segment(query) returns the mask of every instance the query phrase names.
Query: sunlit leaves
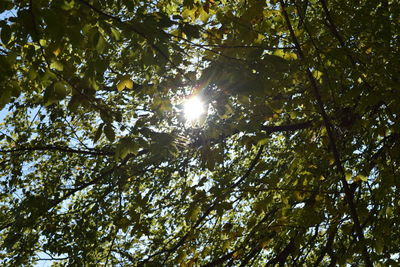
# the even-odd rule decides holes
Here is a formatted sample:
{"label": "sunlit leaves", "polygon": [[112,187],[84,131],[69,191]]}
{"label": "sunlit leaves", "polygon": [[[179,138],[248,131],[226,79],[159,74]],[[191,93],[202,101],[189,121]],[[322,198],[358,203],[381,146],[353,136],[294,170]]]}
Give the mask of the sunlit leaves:
{"label": "sunlit leaves", "polygon": [[116,29],[112,27],[111,28],[111,33],[113,38],[117,41],[119,41],[121,37],[121,33]]}
{"label": "sunlit leaves", "polygon": [[[397,230],[399,207],[398,181],[399,121],[397,40],[398,28],[390,26],[398,19],[399,4],[394,1],[375,3],[362,0],[354,6],[332,1],[327,3],[328,17],[321,1],[283,1],[303,56],[293,41],[279,1],[196,1],[21,1],[17,3],[0,0],[0,41],[0,106],[5,117],[1,125],[0,201],[1,257],[6,266],[33,265],[32,259],[44,251],[54,257],[68,257],[56,262],[66,265],[180,265],[184,266],[223,265],[311,265],[360,264],[363,242],[358,241],[344,189],[338,181],[345,176],[364,232],[369,254],[376,263],[384,265],[397,261],[399,234]],[[187,123],[182,103],[190,95],[200,95],[206,111],[196,124]],[[330,136],[320,110],[325,109],[332,131]],[[322,100],[320,104],[309,78],[315,80]],[[339,157],[334,157],[332,142],[336,145]]]}
{"label": "sunlit leaves", "polygon": [[118,91],[121,91],[125,89],[125,88],[130,89],[134,88],[133,87],[133,81],[129,78],[124,78],[120,80],[116,86]]}
{"label": "sunlit leaves", "polygon": [[138,153],[139,145],[134,139],[127,137],[125,137],[120,140],[115,152],[115,158],[118,159],[124,159],[128,154],[133,153],[131,154],[136,154]]}
{"label": "sunlit leaves", "polygon": [[62,63],[59,61],[55,60],[50,64],[50,68],[52,68],[59,71],[63,71],[64,67]]}

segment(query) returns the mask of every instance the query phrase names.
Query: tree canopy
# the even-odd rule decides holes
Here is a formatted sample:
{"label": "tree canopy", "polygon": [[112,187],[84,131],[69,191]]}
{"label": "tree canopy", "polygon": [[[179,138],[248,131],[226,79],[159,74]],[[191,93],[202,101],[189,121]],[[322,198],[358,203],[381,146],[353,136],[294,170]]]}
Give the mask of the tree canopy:
{"label": "tree canopy", "polygon": [[[325,0],[152,0],[0,0],[0,105],[2,121],[0,127],[0,261],[7,266],[28,266],[44,260],[55,266],[242,266],[399,265],[400,221],[400,139],[400,58],[400,2],[392,0],[329,1]],[[200,118],[186,119],[184,103],[193,96],[201,99],[204,111]]]}

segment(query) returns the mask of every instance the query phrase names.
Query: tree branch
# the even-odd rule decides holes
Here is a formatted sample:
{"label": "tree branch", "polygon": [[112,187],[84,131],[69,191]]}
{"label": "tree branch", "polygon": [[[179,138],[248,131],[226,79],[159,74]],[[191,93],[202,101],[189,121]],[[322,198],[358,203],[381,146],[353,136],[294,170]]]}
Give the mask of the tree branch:
{"label": "tree branch", "polygon": [[[309,68],[306,68],[306,73],[317,102],[328,136],[331,148],[335,159],[335,163],[337,167],[340,174],[340,179],[342,183],[348,205],[349,205],[351,217],[352,217],[359,241],[363,243],[363,250],[362,252],[364,260],[365,266],[372,267],[373,265],[369,256],[368,250],[365,241],[363,230],[360,223],[357,211],[355,205],[353,201],[353,194],[350,189],[346,179],[344,170],[341,164],[340,156],[337,148],[331,124],[328,116],[326,112],[319,90],[317,83]],[[284,1],[280,0],[281,10],[286,22],[291,37],[297,49],[297,53],[300,59],[303,61],[305,60],[305,56],[300,46],[291,24],[290,20],[286,11],[286,7]]]}
{"label": "tree branch", "polygon": [[346,53],[346,55],[349,59],[354,67],[355,65],[356,67],[356,62],[353,58],[351,54],[349,53],[348,49],[345,45],[345,43],[343,39],[339,33],[334,23],[326,4],[325,0],[319,0],[319,1],[321,4],[325,14],[327,20],[326,23],[325,23],[331,32],[338,41],[342,48],[345,49]]}
{"label": "tree branch", "polygon": [[[356,61],[353,57],[349,48],[346,46],[344,41],[342,37],[338,31],[331,16],[326,3],[325,0],[318,0],[321,4],[325,14],[326,18],[325,24],[328,28],[334,37],[336,38],[340,45],[345,51],[347,57],[354,67],[356,68],[358,63],[363,66],[365,66],[365,65],[360,59],[356,58]],[[373,88],[370,84],[366,79],[367,78],[363,75],[359,75],[359,77],[370,90]]]}
{"label": "tree branch", "polygon": [[[308,122],[303,122],[286,125],[272,126],[266,125],[262,125],[259,130],[262,130],[269,134],[271,133],[284,132],[292,132],[301,130],[306,129],[312,127],[313,123],[313,121],[306,121]],[[199,147],[203,145],[204,143],[204,138],[200,135],[198,135],[196,140],[191,144],[194,147]],[[218,138],[208,139],[209,142],[213,144],[219,143],[229,136],[225,135],[222,135]],[[232,135],[236,134],[240,132],[239,130],[235,130],[231,135]]]}
{"label": "tree branch", "polygon": [[[125,157],[125,158],[121,163],[106,171],[97,177],[87,182],[83,183],[72,189],[71,189],[65,194],[58,199],[54,200],[47,208],[45,212],[55,207],[71,196],[72,196],[76,193],[86,188],[99,182],[122,166],[126,164],[134,155],[135,154],[130,154]],[[13,221],[8,223],[1,226],[0,227],[0,231],[1,231],[12,226],[15,222],[16,221]],[[138,156],[143,155],[149,152],[148,150],[141,150],[136,156]]]}
{"label": "tree branch", "polygon": [[231,186],[229,187],[233,188],[237,186],[241,183],[249,176],[259,160],[262,154],[264,146],[260,146],[257,153],[255,157],[252,161],[249,168],[247,170],[245,174],[236,182]]}
{"label": "tree branch", "polygon": [[97,149],[89,150],[80,150],[67,147],[64,147],[49,145],[45,146],[27,147],[22,147],[14,149],[6,150],[0,150],[0,153],[11,153],[22,152],[43,151],[57,151],[70,153],[74,153],[88,155],[92,155],[99,156],[103,155],[108,156],[113,156],[115,153],[111,151],[95,150]]}
{"label": "tree branch", "polygon": [[274,258],[268,262],[265,266],[273,266],[278,263],[279,263],[280,266],[284,266],[286,259],[289,255],[289,254],[295,250],[295,238],[292,238],[290,241],[280,253]]}
{"label": "tree branch", "polygon": [[304,129],[309,128],[312,126],[312,121],[309,121],[305,122],[287,125],[273,126],[263,126],[260,128],[268,133],[281,132],[287,132],[296,131]]}
{"label": "tree branch", "polygon": [[[171,248],[163,249],[151,255],[146,259],[140,262],[139,262],[138,266],[142,266],[146,264],[150,259],[158,255],[165,253],[167,253],[164,263],[169,258],[170,254],[177,250],[180,246],[182,246],[191,232],[195,230],[206,217],[214,210],[218,203],[218,199],[224,198],[226,193],[222,193],[216,200],[215,199],[212,205],[206,210],[200,218],[199,217],[193,226],[192,226],[190,231],[189,231],[173,246]],[[263,150],[263,146],[261,146],[258,151],[257,154],[250,164],[250,166],[245,173],[237,182],[233,184],[230,188],[233,188],[237,186],[245,180],[250,174],[261,156]],[[229,191],[224,191],[227,192]]]}
{"label": "tree branch", "polygon": [[328,238],[325,246],[322,250],[321,254],[318,257],[314,264],[315,267],[320,266],[320,264],[327,252],[329,252],[332,248],[333,243],[337,232],[337,228],[336,224],[333,224],[330,226]]}

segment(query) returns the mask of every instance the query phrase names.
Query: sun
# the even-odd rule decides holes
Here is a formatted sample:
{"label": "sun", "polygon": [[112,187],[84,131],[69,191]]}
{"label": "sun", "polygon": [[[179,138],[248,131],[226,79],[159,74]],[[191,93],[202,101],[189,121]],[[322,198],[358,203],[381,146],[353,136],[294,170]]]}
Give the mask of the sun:
{"label": "sun", "polygon": [[188,121],[192,121],[192,122],[200,118],[200,116],[204,114],[205,112],[205,107],[203,102],[200,97],[196,96],[194,96],[185,101],[184,106],[184,111],[185,117]]}

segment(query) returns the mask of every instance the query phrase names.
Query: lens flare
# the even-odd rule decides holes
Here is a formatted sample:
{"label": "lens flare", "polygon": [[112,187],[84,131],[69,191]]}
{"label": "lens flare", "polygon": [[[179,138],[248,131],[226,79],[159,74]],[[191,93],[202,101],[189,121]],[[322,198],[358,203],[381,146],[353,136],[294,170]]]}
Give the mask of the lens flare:
{"label": "lens flare", "polygon": [[199,117],[205,113],[205,108],[204,104],[201,99],[197,96],[196,96],[189,98],[184,104],[184,112],[185,116],[188,121],[194,121],[198,119],[199,119]]}

